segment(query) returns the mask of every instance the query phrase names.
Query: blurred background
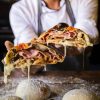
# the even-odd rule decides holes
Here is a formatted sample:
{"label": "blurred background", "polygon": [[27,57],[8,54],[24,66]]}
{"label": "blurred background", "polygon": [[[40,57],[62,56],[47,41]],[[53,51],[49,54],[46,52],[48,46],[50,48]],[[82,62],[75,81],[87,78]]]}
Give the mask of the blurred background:
{"label": "blurred background", "polygon": [[[13,3],[19,1],[17,0],[0,0],[0,70],[3,70],[3,65],[1,61],[4,57],[6,53],[7,52],[5,47],[4,44],[5,41],[8,40],[12,42],[13,42],[14,37],[13,34],[13,33],[10,26],[9,21],[9,12],[11,7]],[[88,68],[85,68],[85,70],[100,70],[100,43],[96,45],[94,45],[94,46],[91,54],[89,60],[91,64],[92,65]],[[97,26],[100,33],[100,7],[99,5],[98,15],[98,19]],[[100,0],[98,0],[99,2],[100,5]]]}

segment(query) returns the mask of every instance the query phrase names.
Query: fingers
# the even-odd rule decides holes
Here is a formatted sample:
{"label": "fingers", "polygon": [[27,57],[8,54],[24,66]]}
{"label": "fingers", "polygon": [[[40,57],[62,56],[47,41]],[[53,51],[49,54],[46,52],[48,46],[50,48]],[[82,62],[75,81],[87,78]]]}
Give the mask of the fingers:
{"label": "fingers", "polygon": [[14,45],[13,43],[9,41],[5,41],[5,45],[8,52]]}

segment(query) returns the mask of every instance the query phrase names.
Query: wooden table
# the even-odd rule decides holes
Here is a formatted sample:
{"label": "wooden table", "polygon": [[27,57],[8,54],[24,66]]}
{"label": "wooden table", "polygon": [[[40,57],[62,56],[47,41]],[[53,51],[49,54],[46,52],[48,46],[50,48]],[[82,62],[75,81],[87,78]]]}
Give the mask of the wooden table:
{"label": "wooden table", "polygon": [[[49,78],[50,80],[51,77],[60,78],[65,78],[66,76],[66,78],[70,76],[71,76],[83,79],[91,82],[100,83],[100,71],[82,71],[78,72],[74,71],[46,71],[48,72],[43,72],[35,74],[36,75],[31,75],[31,77],[36,78],[44,77],[44,79]],[[15,77],[17,76],[14,74],[13,74],[12,78],[16,78],[20,78],[20,76]],[[1,71],[0,76],[3,77],[3,73]]]}
{"label": "wooden table", "polygon": [[[91,90],[97,94],[99,97],[100,95],[100,71],[83,71],[79,72],[71,71],[47,71],[49,72],[44,72],[38,73],[34,75],[31,76],[32,79],[40,80],[46,83],[50,86],[52,93],[54,93],[57,95],[55,96],[54,96],[52,100],[61,100],[61,99],[65,92],[67,92],[72,89],[80,88],[84,88],[90,90]],[[15,85],[16,83],[16,86],[14,86],[13,86],[13,89],[16,88],[17,85],[18,85],[17,83],[21,81],[22,79],[23,81],[23,78],[18,76],[16,77],[15,77],[14,73],[13,76],[9,79],[12,79],[12,81],[10,81],[11,83],[7,85],[12,87],[12,82]],[[1,89],[3,85],[4,87],[3,82],[3,73],[0,73],[1,78],[0,79],[0,87]],[[10,88],[12,90],[6,90],[9,91],[8,93],[12,93],[12,91],[14,91]],[[4,94],[3,92],[0,92],[0,96]],[[6,88],[4,89],[5,91],[6,89]],[[23,77],[26,78],[28,77]],[[3,91],[2,89],[1,91]],[[16,80],[18,81],[15,81]]]}
{"label": "wooden table", "polygon": [[50,71],[46,72],[40,73],[36,75],[33,76],[35,77],[39,77],[43,76],[45,78],[49,78],[47,77],[51,78],[49,77],[56,77],[54,78],[59,77],[61,78],[62,76],[62,78],[71,76],[79,78],[92,82],[92,81],[98,83],[100,83],[100,71],[82,71],[78,72],[72,71]]}

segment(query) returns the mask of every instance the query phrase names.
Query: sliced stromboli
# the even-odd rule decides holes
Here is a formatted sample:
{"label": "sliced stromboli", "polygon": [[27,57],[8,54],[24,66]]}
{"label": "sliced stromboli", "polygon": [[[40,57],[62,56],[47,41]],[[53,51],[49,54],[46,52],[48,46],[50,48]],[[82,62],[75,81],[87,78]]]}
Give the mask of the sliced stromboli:
{"label": "sliced stromboli", "polygon": [[68,27],[68,25],[64,23],[59,23],[61,24],[56,25],[52,28],[48,30],[48,31],[41,34],[37,40],[37,41],[42,43],[45,44],[46,44],[49,37],[54,35],[55,34],[59,31],[59,33],[64,31],[64,28]]}
{"label": "sliced stromboli", "polygon": [[[93,44],[91,42],[89,37],[86,33],[79,29],[75,28],[71,26],[66,26],[62,28],[62,27],[57,28],[55,27],[52,28],[48,31],[40,35],[40,37],[36,40],[42,43],[47,45],[47,46],[51,44],[55,45],[53,46],[59,49],[60,52],[60,49],[58,48],[63,46],[64,47],[63,51],[64,49],[64,54],[63,52],[64,57],[66,57],[68,50],[67,52],[68,48],[72,47],[77,49],[76,50],[88,47],[89,46],[93,46]],[[59,27],[59,24],[58,25]]]}
{"label": "sliced stromboli", "polygon": [[[82,48],[86,48],[88,46],[92,46],[91,42],[90,41],[89,36],[84,32],[79,29],[66,25],[68,24],[61,23],[57,25],[40,35],[40,37],[36,39],[34,39],[29,43],[24,43],[20,44],[17,46],[12,47],[7,53],[5,58],[4,59],[4,74],[7,78],[8,75],[10,75],[11,71],[15,69],[16,68],[22,68],[20,69],[26,68],[30,66],[39,66],[40,68],[48,64],[55,64],[59,62],[63,62],[65,57],[66,57],[67,52],[67,48],[65,48],[71,46],[69,47]],[[63,52],[61,51],[63,50]],[[62,48],[63,46],[63,49]]]}
{"label": "sliced stromboli", "polygon": [[21,66],[17,66],[16,63],[16,62],[18,63],[22,61],[24,61],[24,63],[27,63],[27,61],[29,58],[31,65],[41,65],[45,64],[43,65],[50,63],[50,61],[52,65],[54,61],[55,63],[59,62],[62,62],[64,58],[63,57],[59,52],[57,55],[56,51],[40,43],[36,42],[37,43],[22,44],[19,45],[14,47],[10,50],[8,52],[6,55],[5,60],[5,65],[13,64],[15,67],[19,67]]}
{"label": "sliced stromboli", "polygon": [[56,64],[58,62],[63,62],[64,58],[62,54],[58,53],[54,50],[42,44],[35,41],[36,42],[25,43],[17,45],[19,46],[14,46],[14,47],[10,49],[6,55],[5,60],[4,58],[4,63],[5,67],[4,68],[4,72],[5,76],[6,76],[10,75],[11,71],[15,69],[16,68],[20,68],[22,69],[27,68],[33,65],[35,66],[39,66],[40,68],[46,65],[47,64]]}
{"label": "sliced stromboli", "polygon": [[[65,27],[63,31],[58,31],[54,34],[49,36],[47,40],[48,45],[50,43],[51,43],[63,45],[62,42],[66,41],[66,40],[70,41],[74,40],[75,36],[76,38],[77,33],[75,31],[77,30],[72,27],[66,27],[66,29]],[[69,43],[68,46],[70,45]],[[72,45],[71,44],[71,46],[72,46]]]}
{"label": "sliced stromboli", "polygon": [[23,58],[25,62],[25,59],[27,64],[27,59],[30,59],[30,62],[32,59],[32,63],[34,66],[33,60],[35,62],[37,60],[43,61],[41,63],[35,63],[36,66],[36,64],[39,65],[40,64],[40,66],[43,62],[43,65],[46,59],[46,55],[42,52],[35,48],[35,46],[34,46],[30,43],[26,44],[21,44],[12,48],[11,51],[10,49],[6,55],[5,60],[5,64],[9,65],[10,64],[14,64],[18,59],[20,63],[21,58],[22,60]]}
{"label": "sliced stromboli", "polygon": [[15,68],[19,68],[23,70],[22,71],[26,68],[31,67],[29,66],[36,65],[33,67],[37,66],[41,67],[40,68],[44,66],[46,62],[47,58],[47,56],[41,51],[37,49],[36,49],[34,45],[30,43],[24,43],[26,44],[22,43],[24,44],[20,44],[17,46],[15,46],[8,51],[5,58],[4,59],[4,82],[7,83],[7,78],[9,74],[10,76],[10,74]]}
{"label": "sliced stromboli", "polygon": [[53,44],[53,43],[57,45],[70,46],[71,46],[79,48],[86,48],[88,46],[92,46],[92,42],[91,44],[90,39],[89,37],[86,33],[79,29],[75,28],[71,26],[67,27],[62,28],[64,29],[54,30],[53,28],[39,37],[38,40],[39,41],[43,41],[43,43],[47,44],[47,45],[51,43]]}
{"label": "sliced stromboli", "polygon": [[[49,38],[48,39],[53,39],[51,40],[57,39],[64,40],[69,39],[67,40],[72,39],[74,39],[75,38],[77,34],[76,33],[76,29],[72,27],[66,27],[62,30],[64,31],[59,31],[59,30],[54,33],[55,34],[50,34]],[[48,41],[49,40],[47,40],[47,41]]]}
{"label": "sliced stromboli", "polygon": [[56,64],[58,62],[63,62],[64,58],[62,54],[57,52],[53,49],[49,47],[37,42],[36,44],[36,48],[45,54],[47,58],[46,63],[47,64]]}
{"label": "sliced stromboli", "polygon": [[[58,44],[61,44],[65,46],[73,46],[73,47],[77,47],[77,48],[85,48],[89,46],[93,46],[93,44],[91,43],[89,36],[84,32],[82,30],[79,29],[76,29],[76,31],[74,32],[73,33],[76,33],[76,36],[74,35],[74,37],[70,39],[65,39],[66,40],[60,41]],[[70,31],[69,31],[70,34]],[[72,32],[71,33],[72,33]]]}

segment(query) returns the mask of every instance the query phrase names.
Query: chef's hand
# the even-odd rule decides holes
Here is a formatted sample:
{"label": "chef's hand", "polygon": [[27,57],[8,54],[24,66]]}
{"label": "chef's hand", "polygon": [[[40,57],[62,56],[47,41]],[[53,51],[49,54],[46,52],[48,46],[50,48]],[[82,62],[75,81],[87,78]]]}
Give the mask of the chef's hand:
{"label": "chef's hand", "polygon": [[[7,50],[8,51],[15,45],[11,42],[7,40],[7,42],[6,40],[4,44]],[[2,63],[5,63],[6,62],[5,57],[2,61]]]}
{"label": "chef's hand", "polygon": [[13,43],[9,41],[5,41],[5,43],[4,43],[7,50],[8,51],[15,45]]}

